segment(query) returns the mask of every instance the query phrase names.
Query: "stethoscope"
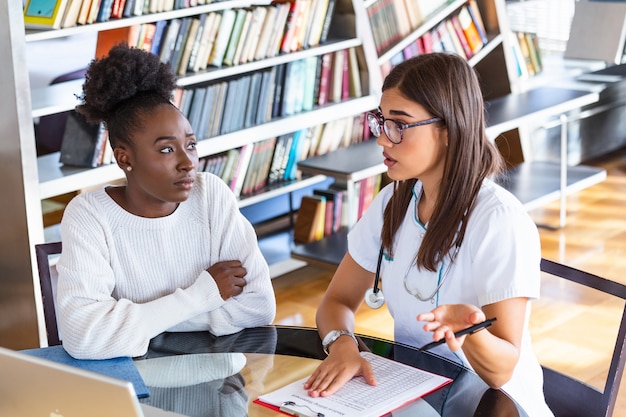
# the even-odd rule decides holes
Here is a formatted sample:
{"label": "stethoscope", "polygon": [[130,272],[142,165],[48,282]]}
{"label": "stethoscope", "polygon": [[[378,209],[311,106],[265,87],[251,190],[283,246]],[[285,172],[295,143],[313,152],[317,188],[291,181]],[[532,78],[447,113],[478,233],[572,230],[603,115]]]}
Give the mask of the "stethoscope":
{"label": "stethoscope", "polygon": [[[384,252],[382,244],[379,252],[374,284],[372,288],[368,289],[365,294],[364,300],[369,307],[373,309],[379,309],[385,302],[384,296],[380,287],[380,271]],[[404,277],[404,289],[410,294],[421,301],[433,300],[441,288],[460,249],[461,242],[460,241],[456,243],[454,252],[450,259],[450,261],[443,275],[440,268],[439,275],[440,279],[436,288],[430,297],[422,297],[419,291],[409,289],[407,282],[408,273],[413,263],[410,264]]]}

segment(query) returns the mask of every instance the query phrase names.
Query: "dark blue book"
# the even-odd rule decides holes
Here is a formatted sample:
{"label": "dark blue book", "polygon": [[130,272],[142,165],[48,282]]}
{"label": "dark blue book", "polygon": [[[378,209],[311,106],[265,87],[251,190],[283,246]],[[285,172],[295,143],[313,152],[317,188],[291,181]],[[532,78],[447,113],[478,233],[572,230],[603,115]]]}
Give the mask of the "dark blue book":
{"label": "dark blue book", "polygon": [[48,347],[23,350],[21,352],[34,356],[97,373],[119,379],[131,382],[138,398],[149,397],[149,390],[131,357],[123,357],[101,360],[83,360],[74,358],[66,352],[62,345]]}

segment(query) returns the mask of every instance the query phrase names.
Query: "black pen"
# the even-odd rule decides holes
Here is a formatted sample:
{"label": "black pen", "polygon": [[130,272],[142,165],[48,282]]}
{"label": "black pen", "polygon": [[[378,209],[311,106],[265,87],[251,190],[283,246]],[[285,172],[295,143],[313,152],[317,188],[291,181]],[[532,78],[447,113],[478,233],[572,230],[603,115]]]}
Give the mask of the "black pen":
{"label": "black pen", "polygon": [[[488,327],[496,320],[495,316],[494,318],[488,319],[480,323],[476,324],[464,329],[453,334],[457,338],[467,334],[471,334]],[[420,348],[420,351],[426,351],[431,349],[441,344],[445,343],[445,338],[443,338],[438,341],[432,342],[425,345]]]}

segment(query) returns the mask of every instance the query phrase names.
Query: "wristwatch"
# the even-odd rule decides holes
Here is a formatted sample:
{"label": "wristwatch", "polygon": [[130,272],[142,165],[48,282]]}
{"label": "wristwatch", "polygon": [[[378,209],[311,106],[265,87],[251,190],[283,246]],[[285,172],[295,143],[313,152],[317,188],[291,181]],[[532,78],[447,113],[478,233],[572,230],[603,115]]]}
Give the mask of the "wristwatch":
{"label": "wristwatch", "polygon": [[327,355],[329,354],[328,349],[332,343],[333,343],[340,337],[344,335],[350,336],[358,347],[358,342],[356,338],[352,332],[345,330],[332,330],[322,339],[322,346],[324,351]]}

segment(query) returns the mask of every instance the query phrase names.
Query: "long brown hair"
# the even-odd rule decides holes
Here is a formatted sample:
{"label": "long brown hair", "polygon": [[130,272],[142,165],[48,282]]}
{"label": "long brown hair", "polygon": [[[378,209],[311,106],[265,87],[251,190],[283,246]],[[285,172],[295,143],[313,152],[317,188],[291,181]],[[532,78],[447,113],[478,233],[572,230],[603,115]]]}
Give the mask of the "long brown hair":
{"label": "long brown hair", "polygon": [[[503,159],[499,152],[486,136],[485,129],[484,104],[478,80],[473,68],[462,58],[455,54],[433,53],[418,56],[405,61],[394,67],[384,81],[382,91],[395,87],[408,99],[420,104],[431,114],[442,119],[438,126],[447,130],[448,138],[444,171],[434,212],[429,221],[427,230],[417,255],[417,266],[433,271],[451,249],[460,244],[463,239],[468,219],[472,211],[475,199],[485,178],[502,171]],[[417,179],[395,182],[394,193],[384,212],[384,222],[381,234],[383,247],[393,256],[392,244],[394,236],[405,215],[412,197],[412,191]]]}

